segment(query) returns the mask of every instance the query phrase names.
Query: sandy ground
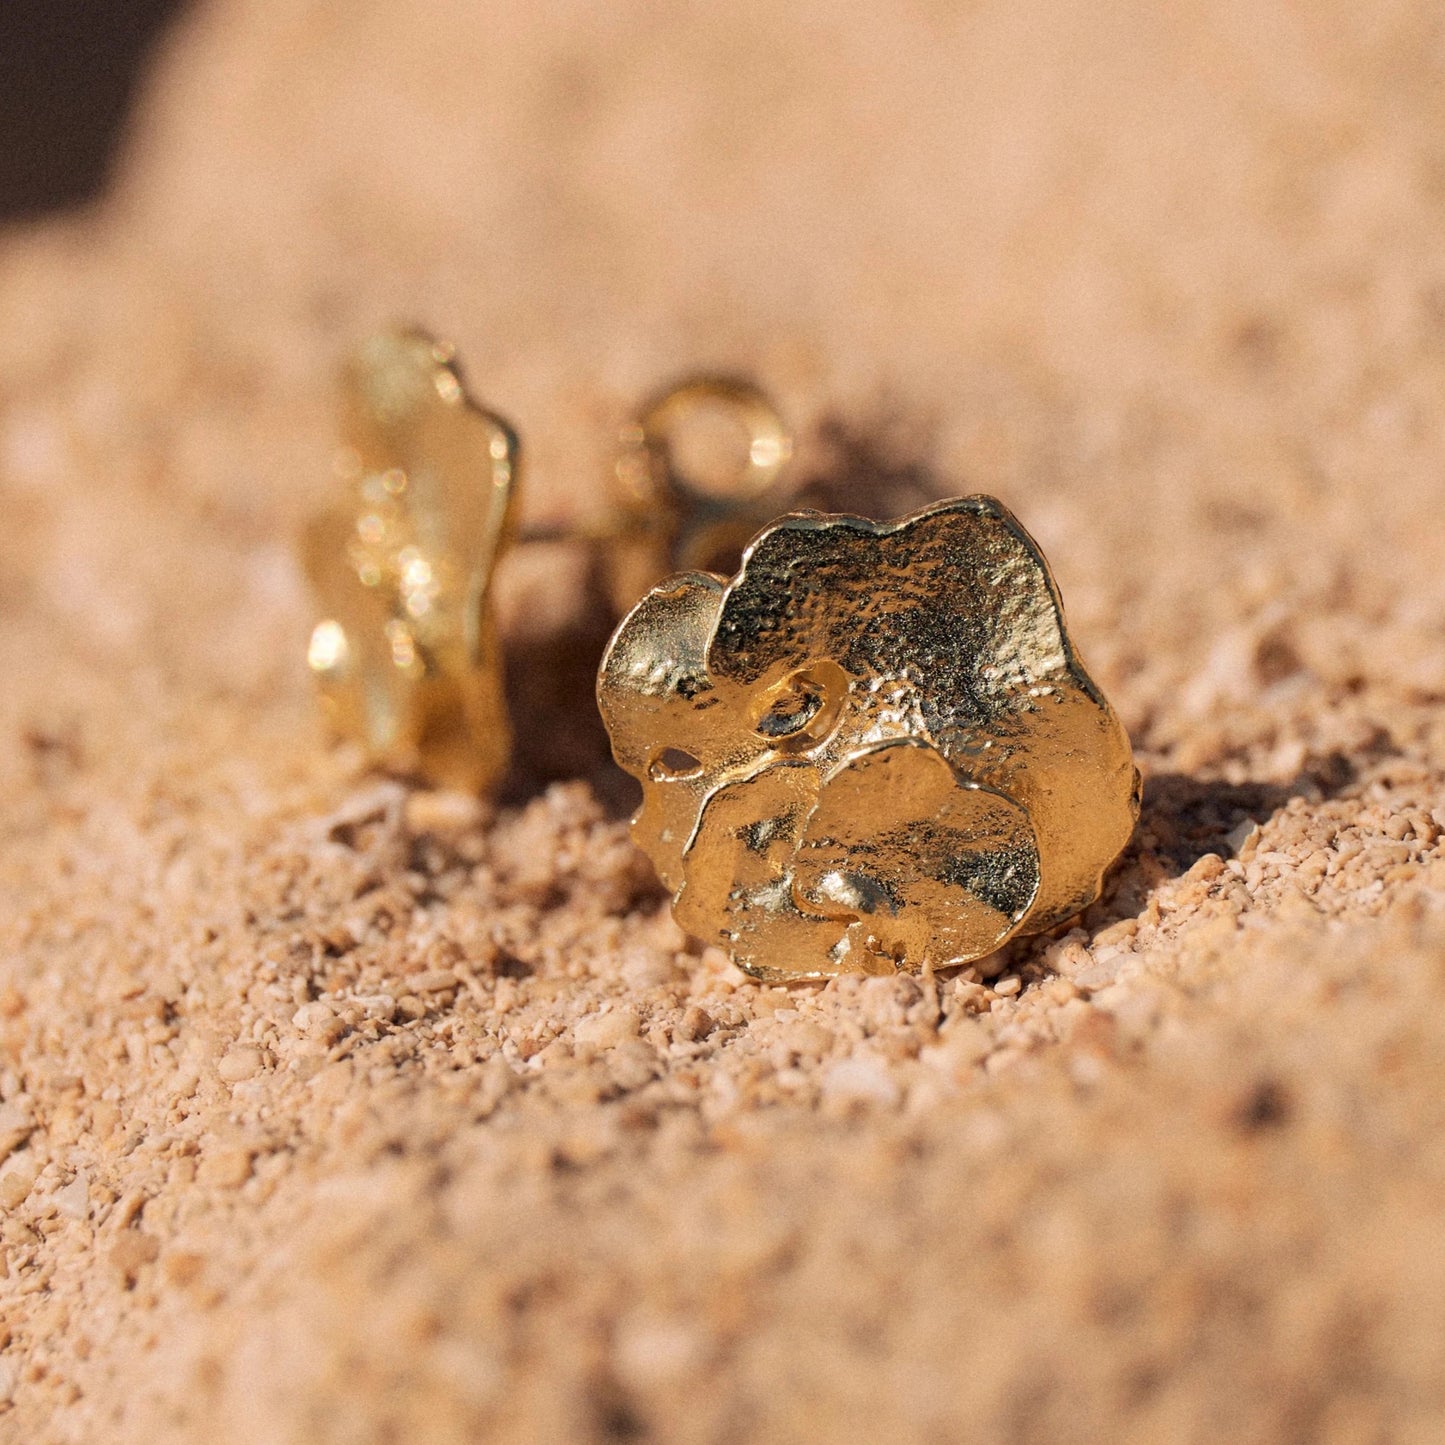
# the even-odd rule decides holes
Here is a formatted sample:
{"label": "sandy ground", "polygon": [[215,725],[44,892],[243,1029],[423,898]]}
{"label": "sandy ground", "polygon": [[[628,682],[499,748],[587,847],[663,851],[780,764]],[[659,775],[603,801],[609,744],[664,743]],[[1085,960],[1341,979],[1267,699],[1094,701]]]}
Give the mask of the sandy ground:
{"label": "sandy ground", "polygon": [[[1426,0],[1048,4],[1046,0],[532,5],[211,0],[178,36],[155,75],[116,190],[95,214],[0,240],[0,1177],[1,1437],[24,1442],[785,1441],[1438,1442],[1445,1408],[1445,260],[1445,26]],[[587,680],[605,631],[574,556],[514,554],[501,584],[522,752],[504,797],[482,806],[367,776],[321,735],[301,657],[311,615],[291,541],[330,483],[334,366],[356,336],[398,315],[453,336],[482,395],[516,421],[530,453],[524,511],[541,519],[597,513],[614,433],[638,399],[684,367],[740,368],[773,389],[801,433],[798,482],[882,511],[923,496],[993,490],[1032,528],[1055,564],[1079,646],[1132,732],[1148,780],[1143,819],[1104,899],[1064,935],[1027,942],[963,978],[759,988],[679,935],[620,815],[627,796],[602,749]]]}

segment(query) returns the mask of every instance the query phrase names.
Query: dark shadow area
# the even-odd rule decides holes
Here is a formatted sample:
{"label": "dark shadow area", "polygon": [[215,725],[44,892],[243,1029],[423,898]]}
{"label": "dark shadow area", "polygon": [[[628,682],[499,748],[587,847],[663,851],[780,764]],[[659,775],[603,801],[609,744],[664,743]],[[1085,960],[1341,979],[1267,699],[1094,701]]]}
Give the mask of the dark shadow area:
{"label": "dark shadow area", "polygon": [[1152,838],[1148,851],[1169,877],[1180,876],[1204,855],[1214,853],[1227,860],[1235,855],[1229,838],[1243,823],[1264,823],[1296,796],[1321,801],[1348,783],[1354,772],[1343,758],[1335,767],[1305,772],[1285,784],[1253,783],[1235,784],[1197,779],[1179,774],[1160,774],[1145,781],[1141,817],[1130,852],[1142,851],[1142,839]]}
{"label": "dark shadow area", "polygon": [[926,465],[912,457],[886,431],[877,436],[866,435],[831,417],[820,427],[820,438],[826,450],[826,462],[804,480],[790,498],[790,507],[861,515],[880,520],[902,516],[949,495]]}
{"label": "dark shadow area", "polygon": [[1150,892],[1162,882],[1183,875],[1202,857],[1213,853],[1228,862],[1238,851],[1233,839],[1243,824],[1264,824],[1296,797],[1318,803],[1338,795],[1353,781],[1357,769],[1342,754],[1333,754],[1284,784],[1252,782],[1236,784],[1169,773],[1156,775],[1145,780],[1140,819],[1131,841],[1108,876],[1102,897],[1082,915],[1057,931],[1082,924],[1092,934],[1141,911]]}
{"label": "dark shadow area", "polygon": [[608,811],[620,817],[628,815],[640,800],[640,788],[612,760],[609,742],[595,700],[597,670],[616,621],[602,581],[600,559],[594,558],[586,577],[587,598],[573,627],[539,637],[508,640],[505,651],[508,702],[515,732],[512,765],[500,797],[503,802],[521,803],[557,781],[582,780],[590,784]]}
{"label": "dark shadow area", "polygon": [[0,5],[0,221],[21,220],[93,199],[104,186],[148,55],[166,27],[183,9],[182,0],[4,0]]}
{"label": "dark shadow area", "polygon": [[1296,797],[1317,804],[1339,796],[1355,781],[1358,770],[1353,760],[1336,751],[1300,771],[1294,778],[1282,784],[1254,783],[1235,784],[1197,779],[1178,774],[1161,774],[1145,780],[1140,822],[1135,838],[1152,835],[1156,842],[1151,852],[1169,867],[1171,877],[1184,873],[1202,856],[1214,852],[1226,860],[1235,855],[1228,838],[1243,822],[1263,823]]}

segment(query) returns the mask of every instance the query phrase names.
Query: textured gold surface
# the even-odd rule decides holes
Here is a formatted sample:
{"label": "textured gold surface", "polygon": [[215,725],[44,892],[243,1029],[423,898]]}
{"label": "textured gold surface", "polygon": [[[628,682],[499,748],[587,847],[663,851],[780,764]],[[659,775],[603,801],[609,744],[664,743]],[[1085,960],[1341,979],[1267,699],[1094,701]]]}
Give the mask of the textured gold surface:
{"label": "textured gold surface", "polygon": [[959,965],[990,952],[1014,934],[1047,928],[1086,907],[1131,832],[1138,809],[1138,777],[1125,731],[1073,652],[1055,585],[1037,545],[1000,502],[980,496],[945,502],[893,523],[815,514],[787,515],[756,537],[732,581],[697,571],[654,587],[618,626],[599,672],[598,697],[618,763],[644,786],[633,831],[673,895],[678,923],[699,937],[724,941],[745,971],[770,980]]}
{"label": "textured gold surface", "polygon": [[344,375],[346,445],[336,462],[348,495],[312,523],[306,539],[306,566],[325,613],[313,631],[308,659],[335,730],[361,744],[375,764],[449,786],[479,790],[494,782],[507,765],[510,737],[488,590],[495,561],[505,540],[516,477],[517,442],[507,423],[469,400],[448,348],[417,332],[394,332],[377,335],[361,348]]}

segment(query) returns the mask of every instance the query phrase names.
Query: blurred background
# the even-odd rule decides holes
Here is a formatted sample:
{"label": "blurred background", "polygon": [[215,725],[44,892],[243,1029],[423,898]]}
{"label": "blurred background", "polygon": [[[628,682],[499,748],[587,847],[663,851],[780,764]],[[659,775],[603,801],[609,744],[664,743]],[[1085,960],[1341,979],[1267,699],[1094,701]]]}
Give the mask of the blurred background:
{"label": "blurred background", "polygon": [[92,199],[105,183],[145,57],[182,6],[179,0],[6,0],[0,8],[0,222],[20,220]]}
{"label": "blurred background", "polygon": [[[1445,9],[1435,0],[884,0],[192,0],[0,0],[0,1054],[0,1274],[0,1440],[477,1440],[487,1410],[505,1439],[1300,1442],[1436,1441],[1445,1389],[1445,1257],[1437,1250],[1445,1174],[1445,944],[1420,880],[1445,879],[1445,125]],[[1021,517],[1054,564],[1076,642],[1132,734],[1149,786],[1137,841],[1084,931],[1022,957],[1018,992],[954,988],[950,1015],[888,979],[811,1000],[748,989],[682,951],[620,830],[592,811],[608,782],[590,678],[610,617],[589,605],[578,559],[515,548],[497,586],[525,778],[494,828],[424,820],[372,795],[323,735],[304,660],[315,612],[294,542],[335,489],[336,366],[361,336],[400,316],[455,340],[475,391],[525,438],[524,521],[588,521],[609,506],[619,435],[640,404],[685,371],[740,371],[772,394],[797,434],[794,485],[885,514],[921,494],[995,493]],[[634,1022],[611,1074],[583,1025],[608,1013]],[[455,950],[466,985],[387,1011]]]}

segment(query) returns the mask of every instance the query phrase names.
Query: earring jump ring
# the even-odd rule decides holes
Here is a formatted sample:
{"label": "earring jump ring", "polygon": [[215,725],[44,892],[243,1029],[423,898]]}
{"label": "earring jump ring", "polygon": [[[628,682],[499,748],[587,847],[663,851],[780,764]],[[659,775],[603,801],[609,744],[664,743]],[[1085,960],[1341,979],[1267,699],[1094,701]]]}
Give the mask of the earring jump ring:
{"label": "earring jump ring", "polygon": [[[679,510],[702,505],[717,506],[755,501],[771,491],[792,455],[793,438],[769,396],[747,379],[718,375],[700,375],[672,387],[644,409],[637,421],[625,431],[617,475],[625,488],[640,499],[652,499],[660,492]],[[742,464],[722,485],[707,485],[689,476],[678,462],[678,439],[689,423],[710,410],[735,421],[748,440]],[[638,468],[639,452],[645,465]]]}

